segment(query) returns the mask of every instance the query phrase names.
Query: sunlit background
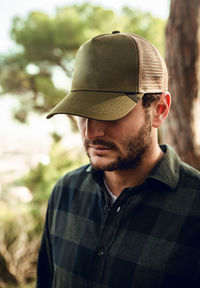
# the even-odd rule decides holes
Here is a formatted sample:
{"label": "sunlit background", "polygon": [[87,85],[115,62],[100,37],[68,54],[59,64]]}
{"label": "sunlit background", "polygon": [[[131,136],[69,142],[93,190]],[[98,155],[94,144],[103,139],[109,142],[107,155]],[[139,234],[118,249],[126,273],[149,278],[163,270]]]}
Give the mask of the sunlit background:
{"label": "sunlit background", "polygon": [[[0,197],[0,263],[5,279],[0,274],[0,287],[33,287],[37,251],[47,202],[53,183],[67,171],[85,162],[86,159],[82,151],[80,137],[74,130],[73,122],[66,117],[61,115],[46,121],[46,113],[37,114],[30,109],[26,121],[18,121],[14,115],[21,105],[17,96],[10,93],[4,93],[0,83]],[[22,50],[10,37],[10,31],[13,26],[12,20],[15,16],[24,19],[33,11],[45,13],[54,17],[57,8],[61,8],[66,6],[81,5],[86,2],[79,1],[46,0],[7,0],[0,3],[0,21],[1,25],[0,38],[0,63],[4,56],[18,52]],[[153,17],[162,19],[164,23],[169,13],[169,0],[152,0],[128,1],[118,0],[114,1],[100,0],[87,1],[92,5],[100,6],[104,9],[112,9],[117,16],[125,5],[134,11],[140,11],[146,14],[150,13]],[[54,85],[66,91],[70,89],[70,77],[66,76],[64,72],[57,68],[53,72],[52,80]],[[27,67],[27,72],[31,75],[37,74],[37,65],[30,63]],[[151,39],[158,38],[156,34],[150,35]],[[109,32],[119,29],[111,26]],[[109,25],[106,26],[109,31]],[[63,165],[59,164],[63,161]]]}
{"label": "sunlit background", "polygon": [[[78,134],[71,134],[70,127],[67,121],[63,122],[64,117],[60,116],[56,119],[46,120],[44,114],[37,118],[36,115],[30,115],[28,124],[23,125],[13,120],[13,111],[18,107],[18,101],[16,97],[7,94],[0,97],[0,118],[2,125],[0,125],[0,140],[1,138],[0,153],[1,158],[0,167],[1,182],[0,191],[2,190],[1,186],[4,186],[17,178],[39,162],[48,163],[49,159],[48,155],[52,140],[49,134],[54,131],[59,132],[64,138],[64,145],[69,148],[80,144],[80,139]],[[15,16],[25,18],[29,12],[35,11],[44,12],[54,16],[57,7],[65,7],[66,5],[81,4],[85,2],[81,1],[46,0],[40,1],[41,0],[34,1],[18,0],[16,1],[9,0],[2,2],[0,12],[1,30],[0,34],[1,38],[0,53],[5,54],[19,49],[15,43],[10,37],[10,30],[12,26],[12,20]],[[148,1],[124,1],[126,0],[108,1],[104,0],[98,1],[92,0],[90,3],[104,7],[106,9],[111,9],[118,13],[125,5],[133,9],[138,9],[145,12],[149,12],[154,16],[166,19],[169,13],[169,0],[159,1],[160,0]],[[70,88],[70,80],[65,77],[59,70],[54,75],[55,84],[67,90]],[[18,191],[20,188],[12,187],[12,191]],[[30,65],[29,69],[35,69]]]}

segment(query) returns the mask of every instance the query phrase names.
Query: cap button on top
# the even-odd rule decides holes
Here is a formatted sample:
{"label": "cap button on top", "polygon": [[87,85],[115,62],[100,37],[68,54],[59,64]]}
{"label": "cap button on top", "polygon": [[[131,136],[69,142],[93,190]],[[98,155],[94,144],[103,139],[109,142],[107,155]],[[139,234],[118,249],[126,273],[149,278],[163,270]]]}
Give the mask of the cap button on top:
{"label": "cap button on top", "polygon": [[117,30],[115,30],[111,32],[113,33],[111,34],[116,34],[121,32]]}

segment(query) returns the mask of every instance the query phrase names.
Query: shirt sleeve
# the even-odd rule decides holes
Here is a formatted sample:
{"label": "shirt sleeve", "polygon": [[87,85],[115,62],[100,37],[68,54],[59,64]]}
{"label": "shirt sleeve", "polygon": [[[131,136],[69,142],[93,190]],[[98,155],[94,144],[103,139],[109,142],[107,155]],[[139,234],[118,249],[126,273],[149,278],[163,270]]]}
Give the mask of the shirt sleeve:
{"label": "shirt sleeve", "polygon": [[48,226],[49,210],[47,209],[46,219],[42,237],[41,244],[39,251],[37,267],[37,275],[36,288],[48,288],[52,287],[53,275],[53,265],[52,252],[50,234]]}

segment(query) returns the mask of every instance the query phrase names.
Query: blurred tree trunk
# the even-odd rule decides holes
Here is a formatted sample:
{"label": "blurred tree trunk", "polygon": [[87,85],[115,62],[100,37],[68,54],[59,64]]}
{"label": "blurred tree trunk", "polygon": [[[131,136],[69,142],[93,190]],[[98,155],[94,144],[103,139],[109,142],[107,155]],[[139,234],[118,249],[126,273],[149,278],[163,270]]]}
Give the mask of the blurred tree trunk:
{"label": "blurred tree trunk", "polygon": [[166,29],[166,58],[169,74],[169,90],[172,95],[172,105],[170,114],[161,131],[161,141],[172,145],[184,161],[197,168],[200,169],[200,136],[198,130],[200,131],[200,97],[199,93],[200,59],[199,60],[200,52],[200,18],[200,0],[171,0],[170,13]]}

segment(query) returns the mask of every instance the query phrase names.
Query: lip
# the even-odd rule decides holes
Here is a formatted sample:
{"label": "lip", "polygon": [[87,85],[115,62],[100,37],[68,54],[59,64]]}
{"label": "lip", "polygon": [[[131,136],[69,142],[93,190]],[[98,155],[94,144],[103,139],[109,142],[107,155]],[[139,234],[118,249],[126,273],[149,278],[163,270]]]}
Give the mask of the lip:
{"label": "lip", "polygon": [[111,149],[105,146],[99,145],[90,145],[89,147],[90,153],[93,153],[91,154],[99,156],[102,155],[100,156],[106,155],[109,151],[110,153]]}
{"label": "lip", "polygon": [[89,148],[91,148],[95,150],[101,151],[108,150],[112,150],[110,148],[105,146],[99,145],[90,145]]}

